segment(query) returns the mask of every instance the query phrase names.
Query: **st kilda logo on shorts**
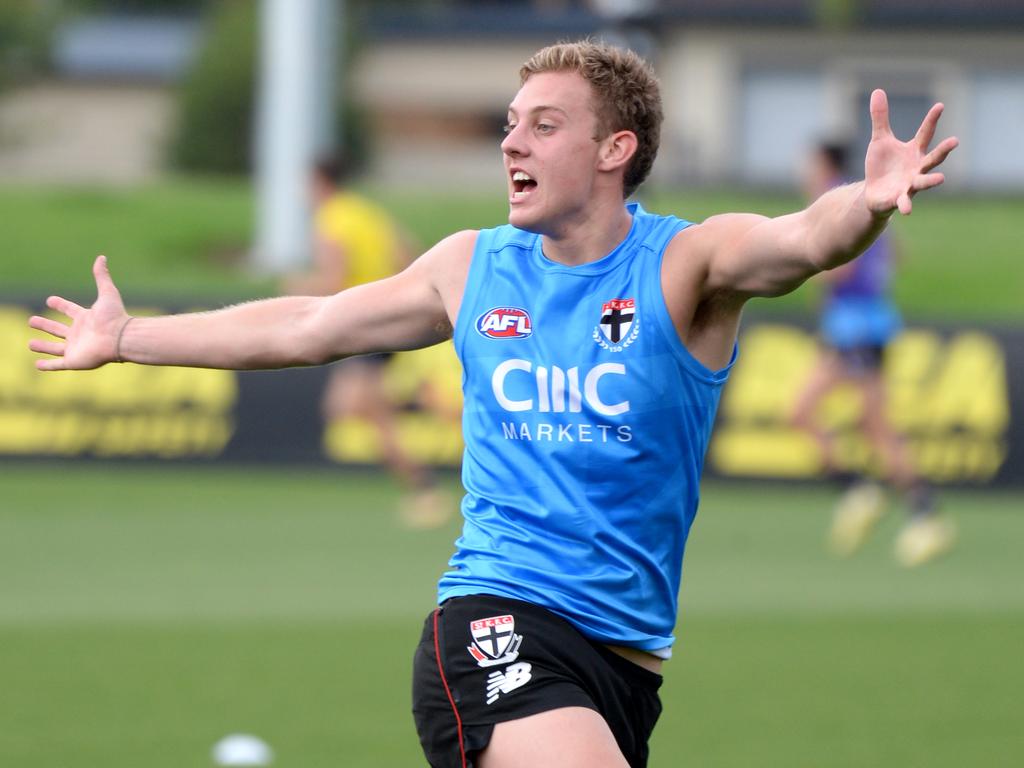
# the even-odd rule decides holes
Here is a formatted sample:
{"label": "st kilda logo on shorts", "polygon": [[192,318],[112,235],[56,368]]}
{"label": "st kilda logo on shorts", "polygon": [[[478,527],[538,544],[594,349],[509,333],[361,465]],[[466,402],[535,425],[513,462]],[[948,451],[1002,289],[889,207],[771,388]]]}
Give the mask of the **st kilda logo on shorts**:
{"label": "st kilda logo on shorts", "polygon": [[599,323],[593,332],[592,337],[597,344],[607,350],[614,352],[620,352],[632,344],[636,339],[639,333],[640,325],[634,298],[621,299],[616,298],[603,302]]}
{"label": "st kilda logo on shorts", "polygon": [[523,636],[515,634],[515,618],[511,615],[502,615],[470,621],[472,643],[466,648],[480,667],[488,667],[511,662],[518,658],[518,652]]}
{"label": "st kilda logo on shorts", "polygon": [[495,307],[482,314],[476,322],[476,327],[479,333],[487,338],[498,339],[508,339],[525,338],[532,335],[532,320],[527,310],[517,307]]}

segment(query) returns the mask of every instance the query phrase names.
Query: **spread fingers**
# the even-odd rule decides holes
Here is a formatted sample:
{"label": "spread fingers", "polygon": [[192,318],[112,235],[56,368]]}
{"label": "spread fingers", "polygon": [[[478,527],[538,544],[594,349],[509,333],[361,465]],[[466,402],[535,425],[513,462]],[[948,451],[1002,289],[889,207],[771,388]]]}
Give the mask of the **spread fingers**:
{"label": "spread fingers", "polygon": [[47,306],[75,320],[85,311],[83,307],[73,302],[58,296],[50,296],[46,302]]}
{"label": "spread fingers", "polygon": [[66,324],[45,317],[37,316],[32,316],[29,321],[29,326],[36,330],[40,330],[62,339],[66,338],[70,329]]}
{"label": "spread fingers", "polygon": [[64,355],[66,345],[62,342],[56,342],[37,339],[34,339],[29,341],[29,347],[31,351],[60,357]]}

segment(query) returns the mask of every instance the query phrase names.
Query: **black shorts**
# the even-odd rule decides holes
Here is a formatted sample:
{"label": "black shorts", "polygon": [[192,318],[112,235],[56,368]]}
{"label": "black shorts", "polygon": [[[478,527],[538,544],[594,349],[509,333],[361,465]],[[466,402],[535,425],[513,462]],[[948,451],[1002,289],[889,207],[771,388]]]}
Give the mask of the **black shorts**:
{"label": "black shorts", "polygon": [[883,368],[885,352],[885,346],[878,344],[864,344],[864,345],[845,347],[834,347],[835,351],[840,360],[846,374],[853,377],[860,377],[878,372]]}
{"label": "black shorts", "polygon": [[583,707],[597,711],[607,722],[631,768],[640,768],[648,763],[648,740],[662,709],[658,693],[663,676],[643,668],[582,635],[563,618],[530,603],[487,595],[450,599],[428,616],[414,659],[413,686],[413,712],[422,747],[432,768],[472,768],[476,755],[488,745],[495,724],[563,707]]}

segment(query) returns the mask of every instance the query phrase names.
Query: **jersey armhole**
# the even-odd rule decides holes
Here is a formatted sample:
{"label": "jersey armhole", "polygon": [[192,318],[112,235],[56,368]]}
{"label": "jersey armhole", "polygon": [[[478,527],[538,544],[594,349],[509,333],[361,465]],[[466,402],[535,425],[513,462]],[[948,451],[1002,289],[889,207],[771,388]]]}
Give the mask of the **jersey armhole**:
{"label": "jersey armhole", "polygon": [[657,256],[652,283],[652,293],[655,299],[657,324],[668,345],[685,370],[700,380],[713,384],[724,384],[738,355],[738,343],[734,343],[729,362],[721,369],[713,370],[704,365],[692,354],[679,336],[669,312],[664,294],[661,277],[664,257],[670,243],[679,233],[693,225],[691,221],[679,220],[678,227],[665,242]]}
{"label": "jersey armhole", "polygon": [[479,288],[486,267],[485,262],[490,249],[490,243],[492,239],[491,230],[479,230],[477,236],[467,275],[459,310],[453,330],[453,345],[457,355],[464,368],[464,354],[467,326],[473,323],[473,316],[478,302]]}

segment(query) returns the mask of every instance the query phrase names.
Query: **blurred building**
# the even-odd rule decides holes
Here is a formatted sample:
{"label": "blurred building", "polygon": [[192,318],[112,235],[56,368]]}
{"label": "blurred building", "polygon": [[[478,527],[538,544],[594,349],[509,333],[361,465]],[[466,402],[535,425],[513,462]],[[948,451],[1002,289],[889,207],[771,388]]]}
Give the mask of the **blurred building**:
{"label": "blurred building", "polygon": [[74,18],[57,29],[51,44],[51,69],[46,77],[15,85],[0,101],[0,179],[13,180],[133,183],[149,179],[162,172],[165,164],[164,146],[173,124],[177,95],[174,87],[191,61],[201,33],[198,18],[112,15]]}
{"label": "blurred building", "polygon": [[[376,145],[374,174],[388,183],[437,187],[494,185],[500,170],[497,146],[507,104],[518,87],[518,67],[538,46],[594,34],[631,44],[653,59],[662,78],[667,117],[655,179],[661,183],[793,185],[803,148],[826,135],[865,145],[869,129],[866,98],[874,86],[888,89],[896,133],[909,136],[932,101],[947,103],[942,132],[959,135],[963,147],[947,161],[951,187],[981,190],[1024,189],[1024,156],[1015,145],[1024,116],[1024,0],[587,0],[388,0],[348,3],[362,9],[350,34],[357,41],[352,87],[367,116]],[[0,177],[138,181],[158,173],[164,161],[163,146],[176,112],[174,87],[193,59],[203,29],[197,19],[108,15],[76,18],[60,29],[53,42],[52,77],[6,92],[0,102]]]}
{"label": "blurred building", "polygon": [[888,89],[895,131],[911,136],[929,105],[938,99],[948,104],[942,131],[960,136],[964,147],[947,162],[952,186],[989,190],[1024,187],[1024,156],[1015,149],[1017,126],[1024,125],[1024,6],[1020,0],[846,0],[593,0],[589,2],[447,2],[412,8],[407,4],[379,5],[370,17],[367,42],[358,67],[357,88],[378,122],[383,174],[398,182],[469,183],[496,166],[495,144],[507,103],[518,86],[517,67],[533,50],[554,40],[596,34],[629,41],[654,59],[663,83],[667,119],[655,179],[670,183],[748,183],[791,186],[804,148],[821,137],[843,137],[865,146],[870,132],[867,97],[875,86]]}

